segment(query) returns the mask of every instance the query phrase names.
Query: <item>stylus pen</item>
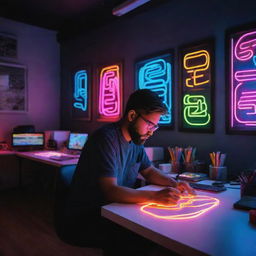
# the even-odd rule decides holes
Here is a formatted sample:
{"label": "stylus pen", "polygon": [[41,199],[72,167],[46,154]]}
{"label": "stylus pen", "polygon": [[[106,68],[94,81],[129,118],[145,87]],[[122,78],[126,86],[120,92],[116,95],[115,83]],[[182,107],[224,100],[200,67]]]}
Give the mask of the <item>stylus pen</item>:
{"label": "stylus pen", "polygon": [[181,174],[177,174],[175,178],[175,180],[179,180],[179,175]]}

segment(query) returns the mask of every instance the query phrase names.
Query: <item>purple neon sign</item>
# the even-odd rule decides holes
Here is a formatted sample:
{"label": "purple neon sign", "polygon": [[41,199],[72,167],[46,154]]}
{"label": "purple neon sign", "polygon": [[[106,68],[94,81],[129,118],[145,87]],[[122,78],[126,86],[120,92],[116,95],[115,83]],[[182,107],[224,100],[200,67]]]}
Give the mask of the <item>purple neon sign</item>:
{"label": "purple neon sign", "polygon": [[251,31],[249,32],[241,33],[237,34],[231,38],[231,68],[231,93],[231,102],[230,100],[231,108],[231,112],[230,124],[231,128],[248,131],[256,130],[256,55],[256,31]]}

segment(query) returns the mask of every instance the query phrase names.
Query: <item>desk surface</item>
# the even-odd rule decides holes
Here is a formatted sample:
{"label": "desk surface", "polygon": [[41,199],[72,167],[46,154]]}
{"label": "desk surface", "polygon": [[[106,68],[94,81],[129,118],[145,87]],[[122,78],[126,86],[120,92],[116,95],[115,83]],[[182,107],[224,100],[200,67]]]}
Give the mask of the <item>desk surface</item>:
{"label": "desk surface", "polygon": [[76,165],[78,161],[79,158],[77,158],[66,160],[59,161],[57,160],[53,160],[48,157],[37,155],[35,154],[37,153],[44,152],[42,151],[35,151],[31,152],[16,152],[16,154],[19,158],[20,157],[36,161],[51,165],[53,166],[60,167],[71,165]]}
{"label": "desk surface", "polygon": [[[220,204],[206,213],[197,218],[184,220],[172,220],[158,219],[140,211],[141,205],[135,204],[125,204],[113,203],[102,207],[102,215],[126,228],[131,230],[165,247],[182,255],[186,255],[239,256],[249,256],[256,255],[256,226],[250,225],[248,211],[237,210],[233,209],[233,203],[240,199],[240,189],[226,189],[228,190],[220,193],[211,193],[199,191],[197,194],[214,197],[220,200]],[[162,187],[150,185],[142,188],[148,190],[158,190]],[[207,181],[202,182],[207,184]]]}

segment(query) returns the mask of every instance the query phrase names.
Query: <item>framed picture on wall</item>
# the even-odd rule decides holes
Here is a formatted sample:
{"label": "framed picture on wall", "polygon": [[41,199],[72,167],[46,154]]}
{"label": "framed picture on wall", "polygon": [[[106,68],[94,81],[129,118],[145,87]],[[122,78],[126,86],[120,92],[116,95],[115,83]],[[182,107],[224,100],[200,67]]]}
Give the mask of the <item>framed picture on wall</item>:
{"label": "framed picture on wall", "polygon": [[72,87],[72,119],[90,121],[91,119],[91,69],[89,65],[84,65],[77,68],[75,68],[72,73],[71,81]]}
{"label": "framed picture on wall", "polygon": [[105,65],[98,68],[97,77],[98,77],[97,88],[97,99],[98,103],[97,114],[97,121],[106,122],[113,122],[117,121],[122,117],[123,105],[123,76],[122,63],[118,62],[111,65]]}
{"label": "framed picture on wall", "polygon": [[135,63],[135,85],[136,89],[149,89],[157,93],[165,104],[168,110],[167,114],[161,116],[159,123],[160,127],[164,127],[173,128],[174,124],[173,111],[173,82],[174,80],[173,73],[174,68],[173,59],[174,54],[172,50],[167,51],[163,52],[149,56],[139,59]]}
{"label": "framed picture on wall", "polygon": [[13,59],[12,60],[17,58],[17,40],[16,36],[4,33],[0,33],[0,58],[3,59],[7,61],[9,58],[9,60]]}
{"label": "framed picture on wall", "polygon": [[226,103],[226,132],[232,134],[256,134],[256,55],[256,24],[252,25],[248,25],[231,29],[226,32],[226,86],[227,84],[226,93]]}
{"label": "framed picture on wall", "polygon": [[215,63],[214,48],[214,39],[209,39],[183,46],[179,48],[179,95],[178,99],[179,103],[179,130],[189,132],[205,132],[209,133],[214,132],[214,82],[214,67]]}
{"label": "framed picture on wall", "polygon": [[22,113],[27,112],[27,74],[27,68],[23,65],[6,63],[4,62],[0,62],[0,113],[5,112]]}

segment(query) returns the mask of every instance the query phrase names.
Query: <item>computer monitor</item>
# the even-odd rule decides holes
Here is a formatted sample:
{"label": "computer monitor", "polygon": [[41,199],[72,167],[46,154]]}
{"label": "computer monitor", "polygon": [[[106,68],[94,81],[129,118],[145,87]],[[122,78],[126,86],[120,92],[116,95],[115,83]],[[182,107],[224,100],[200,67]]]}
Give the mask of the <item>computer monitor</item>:
{"label": "computer monitor", "polygon": [[12,133],[12,146],[15,147],[43,147],[44,145],[44,133],[40,132],[29,132],[25,133]]}
{"label": "computer monitor", "polygon": [[68,145],[68,149],[73,150],[82,150],[86,141],[87,141],[88,135],[87,133],[70,133],[69,138]]}

